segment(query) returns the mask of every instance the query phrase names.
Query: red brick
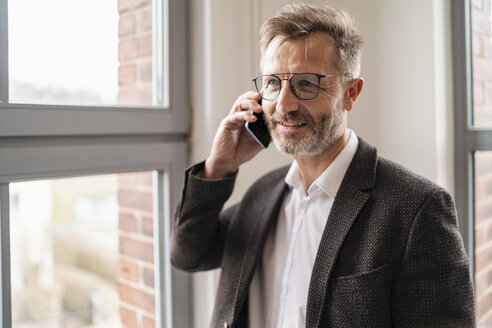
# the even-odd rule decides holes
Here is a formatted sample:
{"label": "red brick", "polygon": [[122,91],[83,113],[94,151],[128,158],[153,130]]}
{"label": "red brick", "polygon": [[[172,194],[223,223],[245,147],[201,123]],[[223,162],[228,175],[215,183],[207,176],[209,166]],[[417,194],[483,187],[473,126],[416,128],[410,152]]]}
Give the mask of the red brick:
{"label": "red brick", "polygon": [[154,287],[155,285],[154,274],[154,270],[149,268],[146,268],[146,266],[143,270],[143,280],[145,285],[150,287]]}
{"label": "red brick", "polygon": [[477,301],[477,309],[478,317],[484,317],[492,308],[492,292],[489,292],[486,296]]}
{"label": "red brick", "polygon": [[492,245],[490,246],[475,252],[475,268],[477,275],[482,270],[488,266],[492,264]]}
{"label": "red brick", "polygon": [[144,316],[143,319],[142,323],[143,323],[142,327],[145,328],[155,328],[155,320]]}
{"label": "red brick", "polygon": [[140,15],[140,27],[139,27],[141,31],[148,31],[152,30],[152,9],[150,6],[149,8],[142,11]]}
{"label": "red brick", "polygon": [[147,236],[152,237],[153,237],[153,232],[154,222],[152,218],[143,218],[142,221],[142,233]]}
{"label": "red brick", "polygon": [[[482,172],[482,174],[475,174],[475,203],[481,203],[485,202],[489,199],[492,200],[492,171],[490,172]],[[477,164],[477,159],[476,162]]]}
{"label": "red brick", "polygon": [[122,189],[119,189],[118,194],[118,199],[120,207],[123,207],[140,210],[149,212],[153,212],[153,196],[151,192],[143,191],[138,191]]}
{"label": "red brick", "polygon": [[120,16],[120,18],[118,26],[118,33],[119,37],[121,37],[133,34],[136,32],[136,25],[135,16],[132,14],[127,14],[129,15]]}
{"label": "red brick", "polygon": [[134,58],[138,56],[138,43],[136,38],[128,38],[130,39],[120,40],[118,48],[118,59],[120,60],[124,60]]}
{"label": "red brick", "polygon": [[139,172],[138,175],[138,184],[142,186],[147,186],[152,187],[153,185],[153,172],[151,171],[148,171],[144,172]]}
{"label": "red brick", "polygon": [[123,260],[125,259],[120,259],[118,265],[118,277],[120,277],[130,281],[137,282],[139,277],[138,270],[138,265],[129,261]]}
{"label": "red brick", "polygon": [[[118,0],[118,12],[121,13],[129,10],[138,8],[145,5],[149,3],[149,0]],[[150,4],[151,2],[151,0],[150,0]]]}
{"label": "red brick", "polygon": [[120,299],[124,302],[138,307],[139,308],[144,310],[149,313],[153,314],[155,313],[154,296],[143,291],[141,291],[126,285],[120,284],[119,287]]}
{"label": "red brick", "polygon": [[475,277],[475,282],[476,286],[475,287],[477,298],[479,298],[486,293],[488,289],[492,288],[492,267],[488,267],[488,268],[482,270],[478,272],[476,272]]}
{"label": "red brick", "polygon": [[152,36],[150,35],[144,35],[146,36],[139,37],[138,40],[138,55],[139,57],[148,56],[152,56]]}
{"label": "red brick", "polygon": [[483,104],[484,102],[485,97],[484,96],[484,87],[483,83],[475,83],[473,86],[473,100],[474,104]]}
{"label": "red brick", "polygon": [[492,164],[492,152],[488,151],[479,151],[475,153],[475,175],[478,177],[485,175],[490,171],[490,168]]}
{"label": "red brick", "polygon": [[486,237],[487,241],[492,241],[492,224],[488,226],[486,230]]}
{"label": "red brick", "polygon": [[133,37],[126,39],[120,41],[118,49],[118,59],[121,60],[134,59],[132,58],[151,57],[152,55],[152,40],[151,35],[145,35],[138,37]]}
{"label": "red brick", "polygon": [[479,58],[475,57],[473,61],[473,71],[474,83],[477,83],[477,81],[486,80],[492,80],[491,66],[488,60],[483,58]]}
{"label": "red brick", "polygon": [[135,84],[136,80],[136,70],[135,65],[126,65],[124,66],[120,66],[118,69],[118,84],[121,85]]}
{"label": "red brick", "polygon": [[120,89],[119,93],[118,94],[118,104],[123,105],[137,105],[138,103],[139,94],[138,90],[132,89]]}
{"label": "red brick", "polygon": [[472,38],[472,52],[473,56],[481,56],[483,52],[483,45],[481,35],[480,35],[477,33],[473,33]]}
{"label": "red brick", "polygon": [[118,104],[127,105],[152,105],[152,85],[147,88],[131,89],[124,89],[119,91],[118,96]]}
{"label": "red brick", "polygon": [[119,229],[128,232],[137,232],[137,219],[132,215],[125,213],[120,212],[119,217]]}
{"label": "red brick", "polygon": [[139,104],[144,105],[151,105],[152,103],[152,94],[153,96],[152,88],[152,84],[148,84],[148,86],[140,88],[138,91],[139,93]]}
{"label": "red brick", "polygon": [[151,243],[145,242],[124,237],[119,237],[119,248],[121,253],[125,255],[151,263],[155,262],[154,261],[153,244]]}
{"label": "red brick", "polygon": [[147,60],[139,63],[139,80],[145,82],[152,82],[153,74],[153,65],[151,60]]}
{"label": "red brick", "polygon": [[485,281],[488,287],[488,288],[492,287],[492,268],[489,268],[486,274],[485,275]]}
{"label": "red brick", "polygon": [[130,172],[132,173],[122,173],[118,174],[118,180],[119,184],[129,184],[133,185],[137,183],[137,174],[134,172]]}
{"label": "red brick", "polygon": [[[486,83],[485,88],[485,94],[486,96],[484,100],[486,104],[492,107],[492,79],[490,79],[489,83]],[[491,67],[492,65],[492,59],[491,61]]]}
{"label": "red brick", "polygon": [[484,244],[492,242],[492,218],[487,222],[488,224],[483,225],[478,228],[475,228],[475,247],[478,248]]}
{"label": "red brick", "polygon": [[475,227],[475,248],[478,248],[483,245],[490,241],[488,234],[490,232],[491,226],[492,225],[481,225],[483,226]]}
{"label": "red brick", "polygon": [[484,244],[486,242],[486,238],[484,229],[482,228],[478,229],[476,227],[474,232],[475,242],[475,248],[477,248]]}
{"label": "red brick", "polygon": [[488,284],[487,283],[487,279],[485,274],[479,274],[481,275],[475,274],[475,294],[477,299],[481,297],[485,292],[487,288]]}
{"label": "red brick", "polygon": [[127,328],[138,328],[137,322],[136,313],[135,311],[123,308],[120,308],[120,320],[124,327]]}
{"label": "red brick", "polygon": [[492,217],[492,202],[481,202],[477,204],[476,205],[476,215],[475,220],[476,224],[479,224],[486,221]]}
{"label": "red brick", "polygon": [[130,9],[133,8],[134,0],[118,0],[118,11],[121,15],[121,13]]}
{"label": "red brick", "polygon": [[475,201],[478,201],[486,198],[487,196],[487,190],[486,192],[489,183],[490,182],[486,181],[484,177],[479,177],[475,176]]}
{"label": "red brick", "polygon": [[478,321],[479,325],[476,327],[492,327],[492,310],[487,313],[489,315],[485,315],[477,319],[480,320]]}
{"label": "red brick", "polygon": [[484,105],[475,105],[474,108],[474,126],[477,127],[483,127],[488,128],[492,127],[492,106]]}

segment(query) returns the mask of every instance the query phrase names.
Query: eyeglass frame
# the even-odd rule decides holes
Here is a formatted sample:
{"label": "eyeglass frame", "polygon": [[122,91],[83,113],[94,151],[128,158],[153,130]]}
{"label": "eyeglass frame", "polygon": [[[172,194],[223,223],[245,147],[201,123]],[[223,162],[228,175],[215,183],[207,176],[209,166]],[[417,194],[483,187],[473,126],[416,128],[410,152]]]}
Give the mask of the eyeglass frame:
{"label": "eyeglass frame", "polygon": [[[319,93],[320,88],[321,78],[330,77],[346,77],[353,78],[353,73],[348,73],[329,75],[325,75],[314,73],[305,72],[303,73],[287,73],[265,74],[259,75],[251,79],[254,83],[257,92],[263,100],[269,101],[273,101],[277,99],[281,92],[282,88],[282,81],[289,81],[289,86],[294,95],[298,98],[302,100],[311,100],[317,97]],[[309,98],[302,98],[296,94],[295,89],[291,84],[291,80],[294,76],[303,74],[310,74],[315,75],[318,79],[318,88],[316,93],[313,97]],[[264,76],[272,76],[280,80],[279,88],[277,96],[275,98],[271,99],[264,98],[259,89],[258,91],[257,79]],[[281,79],[278,75],[282,75],[284,74],[290,74],[292,75],[288,78]]]}

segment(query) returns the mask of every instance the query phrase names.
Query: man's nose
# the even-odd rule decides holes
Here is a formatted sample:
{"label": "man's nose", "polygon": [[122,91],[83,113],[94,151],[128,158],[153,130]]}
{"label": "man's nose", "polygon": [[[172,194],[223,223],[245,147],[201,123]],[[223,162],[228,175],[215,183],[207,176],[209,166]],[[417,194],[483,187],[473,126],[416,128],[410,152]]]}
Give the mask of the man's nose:
{"label": "man's nose", "polygon": [[281,89],[280,93],[276,101],[276,111],[280,113],[285,114],[289,112],[294,111],[298,109],[298,103],[299,99],[295,96],[290,87],[289,81],[287,79],[282,81],[284,84]]}

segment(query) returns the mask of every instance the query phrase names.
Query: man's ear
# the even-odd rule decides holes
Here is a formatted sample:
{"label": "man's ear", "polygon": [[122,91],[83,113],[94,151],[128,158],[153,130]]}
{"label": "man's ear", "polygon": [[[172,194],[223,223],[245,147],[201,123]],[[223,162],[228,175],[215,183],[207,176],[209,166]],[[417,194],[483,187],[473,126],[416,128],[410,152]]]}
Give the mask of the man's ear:
{"label": "man's ear", "polygon": [[348,111],[350,111],[353,107],[353,106],[361,91],[363,86],[363,77],[358,77],[360,78],[356,78],[349,82],[345,91],[344,98],[344,109]]}

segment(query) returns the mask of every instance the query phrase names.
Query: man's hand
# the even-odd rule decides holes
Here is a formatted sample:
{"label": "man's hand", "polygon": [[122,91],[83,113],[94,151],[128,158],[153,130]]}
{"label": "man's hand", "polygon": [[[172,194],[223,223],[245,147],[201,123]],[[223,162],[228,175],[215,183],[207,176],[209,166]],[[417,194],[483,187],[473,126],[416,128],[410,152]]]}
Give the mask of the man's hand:
{"label": "man's hand", "polygon": [[202,178],[211,180],[223,178],[229,176],[237,170],[241,164],[251,159],[263,149],[246,130],[244,126],[246,121],[252,122],[256,121],[256,117],[248,111],[262,112],[261,106],[257,101],[261,98],[256,92],[250,91],[238,97],[233,105],[229,115],[222,120],[215,136],[211,152],[205,163],[205,167],[202,173]]}

